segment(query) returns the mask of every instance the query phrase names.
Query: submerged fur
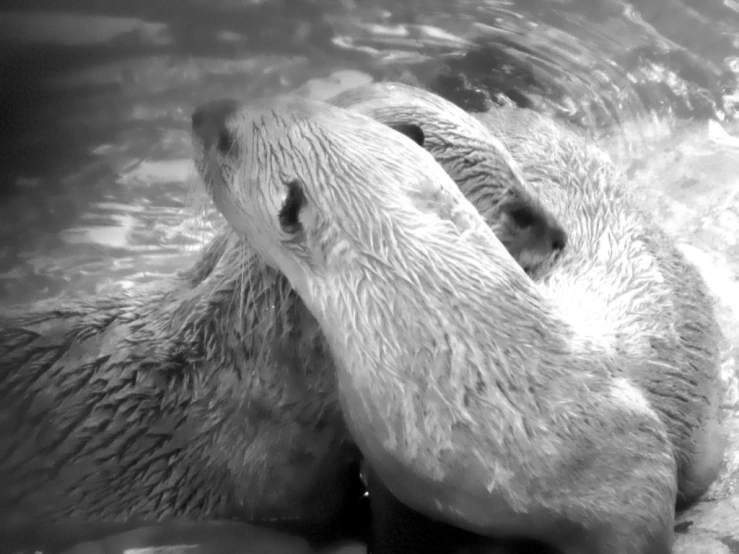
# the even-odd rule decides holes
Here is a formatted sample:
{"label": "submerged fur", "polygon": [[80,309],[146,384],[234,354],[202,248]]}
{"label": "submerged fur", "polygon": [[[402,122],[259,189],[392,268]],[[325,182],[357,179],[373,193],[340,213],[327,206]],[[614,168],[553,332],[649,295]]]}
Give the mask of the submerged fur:
{"label": "submerged fur", "polygon": [[[560,129],[543,139],[551,150],[522,133],[521,120],[504,140],[532,179],[539,176],[541,199],[564,222],[578,246],[556,264],[540,287],[529,280],[438,164],[414,143],[365,117],[314,103],[284,100],[269,105],[236,107],[213,125],[232,147],[218,150],[206,132],[197,133],[200,170],[215,202],[230,224],[271,264],[284,273],[319,320],[338,363],[340,399],[355,440],[392,492],[408,505],[465,528],[493,536],[520,535],[545,540],[569,553],[667,553],[670,549],[678,483],[699,460],[690,457],[716,407],[715,318],[699,277],[689,267],[678,275],[697,279],[698,293],[693,296],[668,273],[685,263],[663,235],[650,226],[632,205],[614,168],[597,150]],[[293,183],[300,183],[305,199],[297,227],[285,230],[276,218]],[[690,324],[673,319],[693,315],[708,325],[703,335]],[[674,414],[684,400],[692,415]]]}

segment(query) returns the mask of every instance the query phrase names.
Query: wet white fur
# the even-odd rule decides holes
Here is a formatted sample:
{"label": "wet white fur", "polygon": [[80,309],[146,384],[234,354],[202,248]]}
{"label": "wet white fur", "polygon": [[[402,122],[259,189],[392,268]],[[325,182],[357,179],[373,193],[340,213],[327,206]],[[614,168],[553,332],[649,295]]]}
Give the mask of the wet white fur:
{"label": "wet white fur", "polygon": [[[662,243],[645,237],[651,229],[630,206],[628,195],[613,186],[616,174],[596,150],[585,149],[586,182],[563,169],[560,190],[540,191],[558,207],[565,201],[554,196],[566,190],[579,259],[569,258],[541,284],[533,283],[516,264],[474,208],[430,155],[407,138],[361,115],[301,100],[281,100],[271,105],[244,107],[227,124],[236,141],[232,153],[204,152],[200,164],[214,200],[228,221],[269,263],[284,273],[319,321],[336,357],[342,407],[356,440],[393,492],[407,504],[429,512],[428,497],[437,499],[437,516],[484,534],[526,533],[549,538],[566,552],[669,552],[679,459],[669,423],[634,383],[640,372],[661,371],[665,363],[649,356],[671,322],[661,311],[675,307],[671,289],[650,249]],[[288,236],[277,219],[292,179],[302,185],[307,201],[300,213],[301,232]],[[552,536],[574,524],[586,526],[582,535]]]}

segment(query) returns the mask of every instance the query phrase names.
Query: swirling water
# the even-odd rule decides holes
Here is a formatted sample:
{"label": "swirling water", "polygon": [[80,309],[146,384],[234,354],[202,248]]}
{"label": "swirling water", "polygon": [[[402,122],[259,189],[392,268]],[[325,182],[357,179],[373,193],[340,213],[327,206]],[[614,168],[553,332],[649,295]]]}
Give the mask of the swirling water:
{"label": "swirling water", "polygon": [[680,127],[710,121],[729,144],[739,101],[739,5],[732,1],[613,0],[377,1],[371,3],[294,0],[154,2],[144,5],[111,2],[47,1],[8,3],[0,22],[3,112],[2,203],[0,214],[0,303],[29,301],[68,292],[90,293],[105,285],[126,286],[171,272],[188,263],[212,229],[209,218],[196,217],[191,194],[198,189],[189,160],[188,115],[198,101],[217,96],[253,97],[294,91],[320,97],[355,83],[409,73],[473,111],[491,103],[513,103],[549,113],[582,127],[586,133],[608,138],[615,156],[632,163]]}

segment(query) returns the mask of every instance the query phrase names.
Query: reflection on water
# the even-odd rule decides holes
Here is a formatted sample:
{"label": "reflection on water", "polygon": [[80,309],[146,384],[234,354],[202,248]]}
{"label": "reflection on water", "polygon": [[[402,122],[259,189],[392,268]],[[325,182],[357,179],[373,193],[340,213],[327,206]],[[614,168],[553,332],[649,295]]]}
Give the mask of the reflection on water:
{"label": "reflection on water", "polygon": [[[126,286],[169,273],[189,263],[217,220],[200,193],[189,159],[188,118],[193,105],[204,99],[221,96],[255,97],[293,91],[319,98],[363,81],[409,74],[474,111],[496,103],[524,105],[568,121],[603,140],[617,159],[633,172],[648,172],[677,138],[689,146],[682,159],[671,161],[671,168],[736,147],[735,126],[739,64],[739,13],[734,2],[645,0],[630,3],[609,0],[421,1],[367,3],[287,0],[151,3],[151,8],[126,8],[125,3],[97,2],[94,12],[81,1],[16,3],[16,10],[3,14],[0,28],[5,52],[1,67],[4,86],[0,96],[10,117],[3,130],[0,272],[0,303],[21,302],[72,292],[92,292],[102,286]],[[691,178],[715,180],[715,174]]]}

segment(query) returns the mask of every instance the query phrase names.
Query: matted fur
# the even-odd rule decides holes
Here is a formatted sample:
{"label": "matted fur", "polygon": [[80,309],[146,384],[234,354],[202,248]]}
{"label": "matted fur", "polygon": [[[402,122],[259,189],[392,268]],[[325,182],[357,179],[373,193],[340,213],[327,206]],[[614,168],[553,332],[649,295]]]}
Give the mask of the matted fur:
{"label": "matted fur", "polygon": [[208,519],[237,516],[243,519],[304,521],[324,524],[340,515],[355,472],[356,449],[350,441],[337,404],[335,378],[325,342],[313,319],[279,273],[263,265],[232,233],[221,235],[209,245],[194,268],[177,277],[127,292],[98,297],[49,302],[3,314],[0,325],[0,533],[5,546],[40,533],[42,539],[53,523],[151,521],[163,518]]}
{"label": "matted fur", "polygon": [[[9,399],[0,406],[0,456],[14,451],[0,462],[0,504],[12,509],[0,516],[0,538],[27,532],[19,527],[76,519],[118,522],[134,519],[150,521],[166,517],[209,518],[230,515],[259,519],[327,520],[333,517],[344,501],[356,456],[339,411],[334,382],[335,369],[317,324],[283,277],[263,263],[226,226],[205,249],[196,265],[177,278],[107,296],[48,303],[3,314],[0,324],[0,399]],[[472,163],[455,170],[463,190],[485,176],[491,184],[478,203],[490,209],[489,222],[495,225],[498,205],[525,205],[535,217],[531,228],[542,233],[531,242],[510,243],[518,257],[532,272],[550,259],[548,235],[558,225],[514,180],[507,184],[482,164]],[[433,95],[409,90],[403,97],[437,119],[440,129],[482,129],[469,114],[442,111],[447,104]],[[496,229],[503,239],[517,236],[501,214]],[[427,140],[436,141],[435,128],[424,124]]]}
{"label": "matted fur", "polygon": [[[549,175],[537,191],[556,217],[568,213],[569,233],[577,236],[577,247],[554,267],[541,285],[531,282],[433,157],[405,137],[363,116],[313,102],[285,99],[269,104],[235,107],[196,131],[199,169],[225,219],[272,265],[284,273],[322,325],[338,364],[338,380],[343,412],[362,451],[393,493],[409,506],[465,528],[492,536],[518,535],[547,540],[567,553],[669,553],[679,480],[705,461],[705,434],[715,416],[717,381],[713,311],[695,271],[685,270],[699,290],[693,297],[668,273],[685,263],[663,235],[654,229],[632,205],[609,161],[593,147],[560,129],[546,137],[549,151],[533,140],[538,156],[526,150],[526,129],[519,124],[507,145],[523,165],[532,174]],[[278,217],[293,187],[300,186],[303,200],[296,225],[285,230]],[[694,314],[708,325],[704,335],[675,317]],[[695,411],[681,418],[667,412],[685,400]],[[678,399],[657,401],[659,394]]]}
{"label": "matted fur", "polygon": [[561,223],[538,199],[524,177],[518,165],[504,145],[485,125],[450,102],[425,90],[400,83],[379,82],[365,85],[345,91],[330,99],[329,103],[370,117],[389,126],[402,129],[413,124],[422,130],[424,137],[423,146],[455,181],[466,198],[474,204],[498,238],[518,263],[534,278],[548,266],[565,246],[567,234]]}
{"label": "matted fur", "polygon": [[573,318],[582,319],[582,326],[589,326],[610,351],[644,358],[644,363],[629,372],[629,378],[646,393],[649,401],[665,423],[675,450],[679,472],[678,490],[680,504],[688,504],[704,492],[717,475],[722,461],[724,441],[718,429],[718,413],[720,397],[719,372],[719,343],[722,335],[715,316],[713,300],[699,271],[688,262],[669,237],[640,211],[629,187],[605,154],[574,131],[532,111],[502,108],[476,116],[502,139],[522,168],[528,184],[543,204],[572,233],[568,249],[547,276],[547,288],[557,295],[571,299]]}

